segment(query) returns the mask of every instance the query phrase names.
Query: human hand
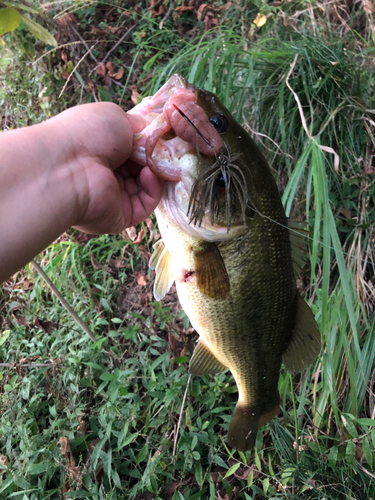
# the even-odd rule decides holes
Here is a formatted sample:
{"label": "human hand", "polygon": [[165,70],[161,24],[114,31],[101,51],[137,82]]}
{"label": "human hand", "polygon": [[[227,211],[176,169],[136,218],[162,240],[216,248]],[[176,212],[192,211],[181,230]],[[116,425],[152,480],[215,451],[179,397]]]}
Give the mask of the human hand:
{"label": "human hand", "polygon": [[76,196],[78,209],[74,226],[81,230],[92,234],[117,233],[130,226],[135,225],[149,216],[159,203],[162,192],[163,180],[158,177],[147,167],[143,167],[128,160],[130,155],[133,141],[133,134],[141,131],[144,125],[140,117],[128,115],[119,107],[110,103],[97,103],[74,107],[54,118],[64,132],[69,159],[72,165],[73,177],[73,187]]}
{"label": "human hand", "polygon": [[111,103],[95,103],[74,107],[41,124],[0,134],[0,238],[0,283],[23,266],[71,226],[93,234],[118,233],[128,226],[136,224],[148,216],[156,207],[160,200],[163,182],[146,167],[142,168],[128,161],[133,143],[133,134],[143,129],[142,118],[129,116],[119,107]]}

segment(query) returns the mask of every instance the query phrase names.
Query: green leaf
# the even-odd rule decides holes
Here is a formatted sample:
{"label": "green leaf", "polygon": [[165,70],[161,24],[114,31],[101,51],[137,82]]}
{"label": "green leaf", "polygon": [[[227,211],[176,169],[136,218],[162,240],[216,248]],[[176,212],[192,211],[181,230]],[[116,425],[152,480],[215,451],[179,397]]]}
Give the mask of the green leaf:
{"label": "green leaf", "polygon": [[267,476],[263,481],[263,488],[264,494],[267,494],[269,487],[269,479]]}
{"label": "green leaf", "polygon": [[347,442],[346,453],[346,459],[349,465],[350,464],[354,464],[355,462],[355,446],[353,442],[351,440]]}
{"label": "green leaf", "polygon": [[362,443],[363,451],[365,458],[371,470],[373,469],[373,456],[372,452],[367,436],[364,436],[363,439]]}
{"label": "green leaf", "polygon": [[294,478],[294,473],[295,475],[296,468],[292,466],[289,466],[284,469],[281,476],[281,482],[283,486],[285,486],[289,483],[292,483]]}
{"label": "green leaf", "polygon": [[213,455],[213,462],[220,466],[224,468],[227,468],[227,465],[221,457],[217,455]]}
{"label": "green leaf", "polygon": [[241,465],[240,462],[236,462],[232,467],[231,466],[224,477],[224,479],[234,474],[240,466]]}
{"label": "green leaf", "polygon": [[252,469],[249,474],[247,480],[247,484],[249,488],[251,487],[253,483],[253,479],[254,473],[253,469]]}
{"label": "green leaf", "polygon": [[21,16],[17,10],[11,7],[0,9],[0,36],[8,32],[14,31],[18,27],[21,22]]}
{"label": "green leaf", "polygon": [[356,422],[362,426],[369,426],[374,427],[375,425],[375,421],[374,419],[364,418],[360,418],[356,419]]}
{"label": "green leaf", "polygon": [[137,432],[135,432],[128,436],[123,442],[119,448],[119,450],[131,443],[137,437],[139,433]]}
{"label": "green leaf", "polygon": [[92,496],[92,494],[86,490],[77,490],[73,491],[69,491],[65,493],[64,494],[65,498],[74,498],[72,499],[81,498],[91,498]]}
{"label": "green leaf", "polygon": [[344,414],[344,412],[341,416],[343,423],[346,429],[350,435],[354,438],[358,438],[358,434],[353,423],[352,422],[349,414]]}
{"label": "green leaf", "polygon": [[99,93],[99,97],[100,101],[105,102],[112,102],[112,98],[111,95],[105,87],[99,87],[98,89]]}
{"label": "green leaf", "polygon": [[147,456],[148,451],[148,447],[147,442],[145,444],[139,452],[137,457],[137,461],[136,464],[139,465],[139,463],[143,462]]}
{"label": "green leaf", "polygon": [[188,357],[186,356],[181,356],[183,357],[179,357],[174,359],[174,363],[178,364],[182,364],[187,362],[188,361]]}
{"label": "green leaf", "polygon": [[37,15],[39,14],[38,10],[28,6],[13,2],[2,2],[6,5],[13,8],[26,11]]}
{"label": "green leaf", "polygon": [[10,330],[5,330],[2,332],[0,332],[0,346],[4,344],[8,338],[10,334]]}
{"label": "green leaf", "polygon": [[195,464],[195,478],[200,488],[202,487],[203,483],[203,472],[202,467],[200,461],[196,461]]}
{"label": "green leaf", "polygon": [[31,475],[38,475],[45,472],[50,465],[49,464],[47,461],[43,461],[37,464],[33,464],[29,469],[28,473]]}
{"label": "green leaf", "polygon": [[22,20],[29,31],[38,39],[45,43],[54,47],[58,45],[56,40],[47,30],[38,23],[25,16],[22,15]]}
{"label": "green leaf", "polygon": [[328,462],[331,468],[334,469],[335,469],[336,464],[338,455],[338,448],[337,446],[333,446],[330,450],[328,456]]}

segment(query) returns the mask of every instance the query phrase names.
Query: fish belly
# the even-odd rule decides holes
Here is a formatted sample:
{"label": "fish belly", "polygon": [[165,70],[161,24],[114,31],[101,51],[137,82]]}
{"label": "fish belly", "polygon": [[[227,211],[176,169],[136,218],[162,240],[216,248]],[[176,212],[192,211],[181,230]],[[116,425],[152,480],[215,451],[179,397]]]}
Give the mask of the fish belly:
{"label": "fish belly", "polygon": [[162,210],[158,210],[157,216],[163,240],[172,258],[179,300],[193,327],[216,358],[231,371],[238,387],[239,395],[239,404],[254,408],[259,415],[269,412],[278,402],[277,386],[282,357],[290,338],[293,326],[293,301],[295,294],[295,286],[290,262],[290,248],[287,244],[283,254],[279,236],[271,235],[270,242],[256,235],[267,235],[267,228],[261,227],[247,231],[235,240],[218,244],[230,280],[230,294],[224,299],[212,299],[201,293],[194,278],[194,258],[193,249],[196,242],[166,217]]}

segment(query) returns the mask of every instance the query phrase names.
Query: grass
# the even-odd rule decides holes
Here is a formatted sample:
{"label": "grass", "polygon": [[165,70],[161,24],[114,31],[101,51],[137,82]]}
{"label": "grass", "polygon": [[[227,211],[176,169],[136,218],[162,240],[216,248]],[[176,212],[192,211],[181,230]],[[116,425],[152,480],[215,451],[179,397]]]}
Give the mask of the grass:
{"label": "grass", "polygon": [[[215,3],[219,27],[203,34],[203,21],[196,22],[195,11],[169,17],[159,31],[159,20],[141,3],[125,22],[138,22],[130,39],[113,56],[114,67],[125,59],[124,87],[106,85],[99,75],[92,73],[93,92],[88,92],[87,78],[95,62],[87,56],[78,67],[60,101],[55,98],[64,85],[63,66],[56,50],[34,67],[9,44],[1,63],[20,68],[13,83],[3,72],[1,102],[6,111],[5,127],[25,123],[26,114],[33,123],[75,102],[104,97],[129,107],[129,84],[137,84],[138,91],[153,92],[175,71],[185,74],[191,82],[215,92],[257,139],[277,178],[287,213],[308,220],[310,226],[309,263],[297,284],[310,302],[322,334],[323,348],[317,363],[294,379],[282,370],[279,383],[283,412],[258,434],[255,453],[235,453],[227,448],[225,439],[236,398],[234,382],[227,373],[214,377],[188,377],[187,365],[196,337],[172,293],[161,303],[154,302],[151,293],[153,278],[145,265],[158,229],[142,224],[146,237],[138,246],[125,236],[89,238],[72,231],[50,246],[38,260],[64,297],[97,338],[94,343],[75,322],[30,265],[3,286],[0,299],[2,330],[10,333],[0,339],[0,465],[0,498],[179,499],[213,498],[364,499],[374,498],[375,443],[373,373],[375,352],[373,223],[375,219],[374,146],[373,136],[374,102],[371,23],[365,11],[337,1],[324,10],[312,2],[303,6],[297,2],[279,7],[253,5],[247,12],[235,5],[227,12]],[[118,5],[111,21],[107,3],[79,4],[75,14],[83,31],[96,24],[103,42],[91,52],[100,61],[115,43],[116,36],[108,27],[122,26],[127,11]],[[268,16],[266,25],[259,32],[251,22],[260,8]],[[36,97],[45,86],[51,94],[46,101]],[[73,63],[80,60],[85,50],[80,44]],[[334,154],[323,148],[332,148],[341,160],[335,169]],[[196,29],[189,39],[184,29]],[[30,35],[16,33],[21,41]]]}

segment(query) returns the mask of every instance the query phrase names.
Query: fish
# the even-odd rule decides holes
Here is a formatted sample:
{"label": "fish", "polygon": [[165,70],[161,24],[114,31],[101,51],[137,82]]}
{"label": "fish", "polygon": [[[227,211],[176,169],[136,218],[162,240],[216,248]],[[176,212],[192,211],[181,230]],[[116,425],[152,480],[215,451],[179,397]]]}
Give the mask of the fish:
{"label": "fish", "polygon": [[189,364],[190,373],[198,376],[215,374],[230,370],[238,389],[238,400],[229,426],[228,444],[239,451],[253,450],[258,430],[280,412],[278,383],[282,362],[288,371],[294,374],[308,367],[317,358],[321,346],[320,333],[310,308],[297,290],[296,279],[301,270],[307,251],[304,223],[289,220],[286,216],[275,180],[265,158],[254,141],[214,94],[196,87],[176,73],[154,96],[146,97],[129,112],[144,120],[144,129],[134,136],[132,160],[146,166],[166,180],[161,200],[155,212],[161,235],[148,265],[155,270],[154,297],[160,301],[175,283],[179,300],[199,338]]}

